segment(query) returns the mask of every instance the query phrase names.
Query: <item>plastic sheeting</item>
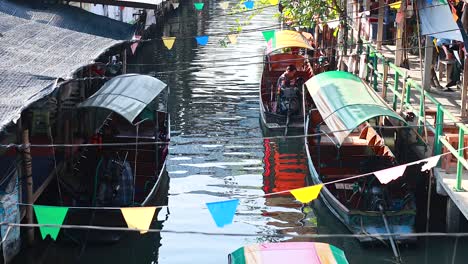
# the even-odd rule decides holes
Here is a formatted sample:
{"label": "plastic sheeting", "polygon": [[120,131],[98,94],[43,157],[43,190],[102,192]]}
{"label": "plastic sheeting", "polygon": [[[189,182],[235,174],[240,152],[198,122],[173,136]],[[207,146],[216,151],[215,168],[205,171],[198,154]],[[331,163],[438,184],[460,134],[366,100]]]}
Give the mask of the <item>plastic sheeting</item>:
{"label": "plastic sheeting", "polygon": [[463,41],[462,35],[459,28],[457,24],[454,20],[449,5],[447,4],[444,5],[437,1],[432,1],[431,5],[424,0],[418,0],[418,6],[420,7],[419,14],[420,15],[421,33],[423,35],[428,35],[437,38],[443,38],[453,40]]}

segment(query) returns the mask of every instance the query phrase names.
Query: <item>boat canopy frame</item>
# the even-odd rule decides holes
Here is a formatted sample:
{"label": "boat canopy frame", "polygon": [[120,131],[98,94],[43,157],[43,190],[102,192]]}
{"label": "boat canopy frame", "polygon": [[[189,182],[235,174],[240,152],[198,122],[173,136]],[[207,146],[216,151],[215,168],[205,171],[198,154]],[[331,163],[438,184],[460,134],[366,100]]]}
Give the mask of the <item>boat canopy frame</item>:
{"label": "boat canopy frame", "polygon": [[317,109],[321,115],[324,123],[327,125],[337,142],[335,143],[339,148],[345,139],[358,127],[365,122],[373,118],[380,117],[390,117],[400,121],[407,125],[407,122],[384,102],[373,90],[369,89],[363,81],[358,77],[350,73],[342,71],[329,71],[317,75],[308,80],[305,84],[309,93],[313,100]]}
{"label": "boat canopy frame", "polygon": [[98,108],[102,108],[113,111],[123,117],[132,124],[135,120],[147,107],[151,109],[151,103],[159,96],[166,95],[169,93],[163,92],[168,88],[166,84],[158,79],[147,75],[131,74],[126,74],[115,77],[108,81],[95,93],[86,100],[79,104],[77,108],[87,108],[91,107]]}

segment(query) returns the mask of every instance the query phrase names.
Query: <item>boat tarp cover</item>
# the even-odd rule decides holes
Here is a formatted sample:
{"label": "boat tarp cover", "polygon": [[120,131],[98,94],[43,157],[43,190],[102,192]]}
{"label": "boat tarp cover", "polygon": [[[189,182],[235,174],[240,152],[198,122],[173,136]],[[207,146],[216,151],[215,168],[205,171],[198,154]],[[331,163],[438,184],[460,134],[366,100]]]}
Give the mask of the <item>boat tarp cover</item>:
{"label": "boat tarp cover", "polygon": [[0,130],[12,122],[16,122],[23,110],[36,101],[52,93],[57,87],[57,79],[62,78],[69,78],[73,72],[86,65],[90,64],[108,48],[119,44],[124,40],[130,40],[134,31],[134,26],[101,16],[95,15],[79,8],[65,5],[54,5],[44,8],[42,1],[30,1],[30,3],[21,3],[10,1],[0,0]]}
{"label": "boat tarp cover", "polygon": [[459,27],[452,17],[452,13],[449,4],[442,4],[438,1],[434,1],[430,3],[425,0],[419,0],[418,3],[420,20],[421,30],[421,35],[428,35],[437,38],[446,38],[444,39],[463,41],[463,38]]}
{"label": "boat tarp cover", "polygon": [[104,108],[115,112],[123,117],[132,123],[139,114],[168,86],[163,82],[151,76],[134,74],[127,74],[115,77],[104,84],[102,88],[100,89],[86,100],[78,105],[78,107],[91,107]]}
{"label": "boat tarp cover", "polygon": [[309,42],[300,32],[288,30],[281,31],[276,31],[273,37],[268,41],[267,46],[267,54],[279,49],[296,47],[299,48],[304,48],[312,50],[313,48],[309,43]]}
{"label": "boat tarp cover", "polygon": [[330,244],[314,242],[283,242],[279,243],[269,243],[248,245],[238,249],[229,255],[229,264],[282,264],[286,263],[303,264],[326,264],[330,263],[343,264],[347,264],[348,262],[344,253],[342,250]]}
{"label": "boat tarp cover", "polygon": [[377,94],[371,90],[367,88],[360,78],[350,73],[341,71],[329,71],[317,75],[308,80],[305,84],[314,102],[324,121],[338,142],[336,142],[339,147],[353,130],[363,123],[375,117],[384,116],[391,117],[406,123],[403,118],[386,105]]}

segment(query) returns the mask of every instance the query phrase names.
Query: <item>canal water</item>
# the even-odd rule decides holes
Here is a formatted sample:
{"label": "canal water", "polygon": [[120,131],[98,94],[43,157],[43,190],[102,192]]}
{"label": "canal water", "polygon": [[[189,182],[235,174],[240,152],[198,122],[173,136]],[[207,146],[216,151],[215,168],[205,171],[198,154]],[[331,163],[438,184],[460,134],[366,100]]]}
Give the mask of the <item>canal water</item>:
{"label": "canal water", "polygon": [[[229,44],[225,47],[219,43],[236,23],[236,18],[243,20],[246,15],[227,15],[215,1],[206,1],[203,12],[196,12],[191,4],[181,4],[175,16],[170,17],[165,25],[154,32],[153,38],[160,39],[162,33],[168,36],[177,36],[173,50],[167,50],[159,39],[140,44],[134,56],[129,59],[129,71],[154,75],[170,86],[171,140],[167,171],[170,177],[168,207],[159,211],[153,227],[162,229],[166,232],[141,235],[133,234],[117,244],[97,246],[93,245],[77,246],[58,243],[43,243],[32,249],[24,250],[15,263],[153,263],[168,264],[191,263],[216,264],[227,263],[229,253],[245,245],[253,243],[288,241],[319,241],[331,243],[344,250],[350,263],[393,263],[393,254],[390,246],[364,247],[352,238],[315,239],[307,238],[283,238],[271,237],[276,234],[349,234],[345,228],[318,200],[307,206],[298,203],[290,195],[262,198],[263,194],[305,186],[309,175],[302,139],[294,138],[284,139],[274,138],[262,131],[259,121],[258,89],[261,71],[262,54],[265,42],[260,31],[277,27],[279,23],[273,16],[278,8],[269,8],[253,19],[251,24],[243,27],[244,31],[239,37],[236,45]],[[399,248],[404,263],[464,263],[467,258],[467,239],[460,239],[456,248],[454,238],[438,238],[434,239],[420,239],[417,245]],[[216,227],[204,203],[224,200],[239,197],[240,202],[233,224],[220,228]],[[210,35],[207,46],[196,45],[195,35]],[[192,231],[212,233],[217,235],[194,234]],[[250,234],[253,236],[233,236],[229,234]],[[439,210],[433,215],[442,215]]]}

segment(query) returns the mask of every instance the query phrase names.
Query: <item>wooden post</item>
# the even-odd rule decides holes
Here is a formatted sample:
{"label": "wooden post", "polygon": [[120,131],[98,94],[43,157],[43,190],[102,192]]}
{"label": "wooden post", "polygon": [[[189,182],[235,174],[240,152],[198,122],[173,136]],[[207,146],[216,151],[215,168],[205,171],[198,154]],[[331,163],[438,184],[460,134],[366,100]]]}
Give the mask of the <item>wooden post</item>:
{"label": "wooden post", "polygon": [[466,55],[465,57],[464,64],[463,81],[463,85],[461,93],[461,117],[467,117],[468,115],[468,105],[467,100],[468,88],[467,90],[468,84],[468,58]]}
{"label": "wooden post", "polygon": [[379,0],[378,20],[377,41],[377,49],[380,50],[382,45],[383,37],[383,25],[384,17],[385,5],[385,1],[383,0]]}
{"label": "wooden post", "polygon": [[450,197],[449,196],[447,200],[446,215],[446,231],[451,233],[454,232],[458,232],[460,228],[460,211]]}
{"label": "wooden post", "polygon": [[[400,23],[397,23],[397,31],[396,44],[395,59],[395,63],[397,66],[401,66],[403,62],[404,58],[403,42],[405,30],[406,22],[406,0],[402,0],[400,10],[402,14],[401,16],[402,16]],[[397,16],[398,18],[398,13]]]}
{"label": "wooden post", "polygon": [[383,72],[382,89],[382,97],[386,102],[387,100],[387,89],[388,71],[389,67],[386,60],[384,60],[383,63]]}
{"label": "wooden post", "polygon": [[433,46],[432,37],[426,35],[426,39],[425,43],[426,43],[424,51],[424,62],[423,83],[423,87],[426,91],[430,91],[431,89],[431,84],[430,86],[431,80],[431,75],[433,56]]}
{"label": "wooden post", "polygon": [[404,109],[404,105],[406,101],[409,98],[406,98],[407,92],[406,93],[407,87],[407,75],[408,75],[407,71],[405,71],[402,83],[403,83],[402,91],[401,96],[402,96],[401,99],[400,109],[399,113],[402,113],[405,108]]}
{"label": "wooden post", "polygon": [[125,74],[127,73],[127,50],[125,47],[122,53],[122,73]]}
{"label": "wooden post", "polygon": [[[23,152],[23,162],[24,178],[26,179],[27,203],[31,205],[34,203],[33,185],[32,170],[32,165],[31,150],[29,144],[30,144],[29,137],[29,131],[26,127],[22,133],[22,142],[24,147]],[[34,220],[34,214],[32,206],[27,206],[26,213],[26,220],[27,224],[33,224]],[[27,231],[27,238],[30,245],[34,243],[34,228],[28,228]]]}

